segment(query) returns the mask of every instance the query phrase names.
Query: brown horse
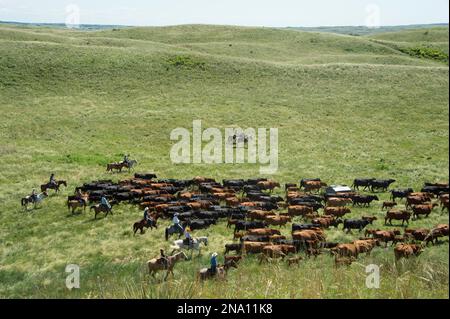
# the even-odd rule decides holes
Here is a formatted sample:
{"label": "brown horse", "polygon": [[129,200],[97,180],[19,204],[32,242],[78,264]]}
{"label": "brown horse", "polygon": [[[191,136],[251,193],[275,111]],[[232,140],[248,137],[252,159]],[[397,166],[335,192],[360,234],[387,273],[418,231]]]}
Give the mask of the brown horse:
{"label": "brown horse", "polygon": [[80,199],[79,199],[74,196],[70,196],[68,197],[67,204],[68,210],[72,209],[72,214],[74,214],[75,210],[78,208],[83,208],[83,211],[85,211],[89,196],[86,192],[85,195],[84,193]]}
{"label": "brown horse", "polygon": [[176,263],[182,259],[186,260],[188,259],[187,255],[183,252],[179,252],[175,254],[167,257],[167,266],[162,263],[161,262],[159,258],[154,258],[150,260],[147,261],[147,265],[149,272],[149,274],[155,277],[155,273],[158,271],[163,270],[167,270],[166,277],[165,275],[164,280],[166,280],[170,272],[174,277],[173,269]]}
{"label": "brown horse", "polygon": [[231,267],[236,268],[237,268],[237,263],[233,260],[229,260],[231,261],[227,262],[223,265],[218,265],[216,269],[216,271],[213,275],[209,270],[209,268],[203,268],[198,271],[197,275],[197,279],[202,281],[208,279],[217,277],[219,279],[224,280],[228,271]]}
{"label": "brown horse", "polygon": [[62,184],[63,185],[66,187],[67,187],[67,182],[64,180],[60,180],[56,181],[56,184],[50,183],[42,184],[40,187],[42,192],[48,191],[46,190],[48,189],[53,189],[57,193],[59,192],[59,188]]}
{"label": "brown horse", "polygon": [[113,214],[111,209],[109,209],[105,206],[101,204],[97,204],[90,207],[90,210],[94,209],[95,213],[94,217],[96,220],[97,215],[102,212],[106,212],[105,216],[106,218],[109,213]]}
{"label": "brown horse", "polygon": [[157,228],[157,223],[158,215],[156,214],[151,214],[152,220],[149,224],[145,219],[141,219],[140,221],[136,222],[133,225],[133,230],[135,235],[137,231],[140,230],[140,233],[143,234],[144,232],[144,228],[149,228],[153,229],[154,228],[152,227]]}
{"label": "brown horse", "polygon": [[124,167],[128,167],[127,166],[125,163],[121,162],[117,163],[111,163],[107,164],[107,168],[106,171],[109,172],[109,171],[113,172],[113,170],[118,170],[116,171],[121,172]]}

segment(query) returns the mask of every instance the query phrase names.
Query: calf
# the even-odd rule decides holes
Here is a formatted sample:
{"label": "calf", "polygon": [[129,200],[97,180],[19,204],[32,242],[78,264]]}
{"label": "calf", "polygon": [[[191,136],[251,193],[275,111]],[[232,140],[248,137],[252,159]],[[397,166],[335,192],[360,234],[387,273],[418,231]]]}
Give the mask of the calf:
{"label": "calf", "polygon": [[395,201],[384,201],[382,205],[382,209],[383,211],[386,207],[386,209],[390,209],[398,205],[397,204]]}
{"label": "calf", "polygon": [[232,244],[225,244],[225,250],[224,254],[226,255],[227,253],[231,251],[236,251],[234,252],[240,253],[242,248],[242,244],[238,243],[240,244],[234,243],[230,243]]}

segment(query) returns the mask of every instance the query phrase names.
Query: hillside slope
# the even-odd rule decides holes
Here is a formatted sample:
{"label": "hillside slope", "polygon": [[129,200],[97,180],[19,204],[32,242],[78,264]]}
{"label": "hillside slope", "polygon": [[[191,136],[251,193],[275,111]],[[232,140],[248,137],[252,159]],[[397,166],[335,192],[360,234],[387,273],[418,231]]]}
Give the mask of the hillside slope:
{"label": "hillside slope", "polygon": [[[396,178],[395,188],[409,186],[419,189],[425,181],[444,181],[449,179],[448,64],[432,59],[413,57],[389,45],[387,41],[410,42],[409,37],[370,38],[275,29],[193,25],[161,28],[136,28],[87,32],[46,28],[0,26],[0,159],[2,166],[0,173],[0,297],[180,297],[389,298],[448,298],[448,242],[428,249],[420,257],[394,266],[392,248],[378,250],[347,268],[334,269],[332,257],[325,255],[306,261],[297,268],[288,268],[282,263],[259,265],[256,257],[250,257],[236,270],[231,271],[227,282],[198,285],[193,281],[196,270],[208,263],[208,254],[214,251],[222,252],[224,243],[231,241],[231,232],[223,223],[195,234],[210,236],[210,244],[199,258],[177,265],[175,279],[163,284],[144,276],[143,263],[158,253],[159,247],[169,248],[170,243],[163,241],[163,230],[169,221],[163,221],[159,229],[140,236],[132,236],[131,225],[143,215],[136,207],[121,204],[112,216],[95,221],[89,212],[72,216],[65,207],[66,195],[83,182],[100,179],[124,179],[130,174],[112,175],[105,172],[105,164],[120,159],[126,153],[139,160],[138,171],[155,171],[159,177],[190,178],[199,175],[222,178],[251,178],[259,175],[259,165],[173,165],[170,160],[170,132],[177,127],[191,128],[193,119],[201,119],[203,127],[275,127],[279,129],[279,171],[270,177],[281,182],[296,182],[303,177],[319,177],[330,183],[351,184],[354,177]],[[21,210],[19,200],[48,179],[51,172],[69,181],[68,188],[47,200],[41,209],[28,213]],[[69,263],[80,263],[83,278],[81,290],[68,291],[64,285],[65,267]],[[382,289],[366,290],[364,266],[370,263],[382,265]],[[349,217],[372,214],[380,218],[372,227],[391,228],[383,225],[383,213],[377,203],[370,208],[356,208]],[[437,209],[429,218],[412,222],[412,227],[432,227],[438,223],[448,223],[448,214],[440,214]],[[330,241],[346,242],[358,238],[358,233],[346,234],[339,228],[327,232]],[[431,42],[444,41],[440,35]],[[380,194],[381,200],[387,199],[389,194]]]}

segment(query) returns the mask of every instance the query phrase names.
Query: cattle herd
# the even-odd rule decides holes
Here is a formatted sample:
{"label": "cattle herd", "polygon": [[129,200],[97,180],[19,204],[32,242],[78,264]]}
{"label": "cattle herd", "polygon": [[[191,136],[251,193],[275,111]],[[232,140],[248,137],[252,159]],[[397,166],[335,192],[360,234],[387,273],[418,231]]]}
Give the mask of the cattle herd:
{"label": "cattle herd", "polygon": [[[394,252],[395,258],[409,257],[413,255],[419,255],[428,244],[437,244],[442,237],[449,235],[449,224],[440,224],[430,229],[420,228],[411,228],[408,224],[413,220],[428,217],[433,210],[439,209],[441,213],[449,210],[449,185],[445,183],[426,183],[418,193],[411,188],[395,189],[390,190],[390,200],[379,203],[381,210],[386,210],[383,224],[387,225],[406,226],[402,233],[399,229],[383,230],[371,226],[378,217],[361,215],[357,218],[344,218],[356,207],[367,207],[379,201],[376,191],[385,193],[395,180],[355,179],[351,191],[341,192],[331,192],[325,183],[318,178],[303,179],[298,183],[284,184],[284,196],[274,195],[273,190],[282,186],[275,181],[262,178],[244,180],[240,179],[223,180],[221,184],[212,178],[198,177],[189,180],[169,179],[157,179],[156,174],[144,174],[136,173],[133,178],[122,180],[115,183],[110,180],[102,180],[84,184],[77,188],[86,194],[86,198],[91,202],[99,201],[102,196],[106,196],[113,205],[122,202],[138,205],[140,209],[149,208],[155,218],[154,228],[158,218],[171,219],[176,212],[183,227],[188,227],[193,231],[210,227],[222,219],[226,222],[232,236],[229,243],[225,243],[225,261],[238,261],[246,254],[259,254],[261,262],[273,258],[285,258],[290,266],[303,258],[298,253],[303,252],[308,256],[316,256],[328,250],[334,257],[336,265],[350,264],[362,253],[368,254],[377,246],[395,245]],[[357,231],[360,239],[347,243],[327,242],[327,231],[330,227],[341,228],[347,233]],[[283,236],[279,230],[289,224],[291,229],[291,236]],[[134,223],[134,234],[139,228],[143,234],[145,220]],[[372,192],[372,194],[361,194],[360,188]],[[400,203],[405,208],[397,208]]]}

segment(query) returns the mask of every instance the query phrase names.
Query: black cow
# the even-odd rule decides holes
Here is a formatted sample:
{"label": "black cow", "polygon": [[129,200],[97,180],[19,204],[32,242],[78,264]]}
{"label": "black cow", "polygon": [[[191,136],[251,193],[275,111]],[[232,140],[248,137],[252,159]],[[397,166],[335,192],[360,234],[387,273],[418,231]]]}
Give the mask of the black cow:
{"label": "black cow", "polygon": [[235,252],[240,253],[242,249],[242,244],[240,243],[233,243],[229,244],[225,244],[225,250],[224,254],[226,254],[231,251],[237,251]]}
{"label": "black cow", "polygon": [[401,189],[395,189],[391,190],[391,197],[390,195],[391,200],[395,201],[396,198],[405,198],[411,193],[415,191],[411,188],[403,188]]}
{"label": "black cow", "polygon": [[243,236],[240,240],[241,242],[245,241],[258,242],[268,242],[269,240],[269,236],[265,236],[249,235],[245,235],[247,236]]}
{"label": "black cow", "polygon": [[212,211],[196,211],[198,212],[194,212],[194,216],[200,219],[218,219],[219,217],[219,216],[218,212]]}
{"label": "black cow", "polygon": [[366,190],[366,189],[371,186],[371,182],[375,180],[375,178],[358,178],[354,179],[353,183],[351,186],[352,188],[360,190],[359,189],[359,187],[365,187],[362,189]]}
{"label": "black cow", "polygon": [[234,231],[235,233],[240,230],[247,230],[251,229],[264,228],[266,227],[266,223],[262,221],[243,221],[241,220],[236,222]]}
{"label": "black cow", "polygon": [[242,179],[224,179],[223,182],[223,186],[230,187],[242,188],[245,184],[245,181]]}
{"label": "black cow", "polygon": [[441,186],[429,185],[425,185],[421,190],[421,192],[424,192],[431,193],[437,196],[441,194],[442,193],[448,193],[449,191],[449,187],[447,186]]}
{"label": "black cow", "polygon": [[365,228],[369,223],[370,225],[370,221],[365,219],[345,219],[343,223],[343,230],[347,230],[349,233],[351,230],[352,229],[357,229],[360,231]]}
{"label": "black cow", "polygon": [[375,200],[378,201],[379,199],[377,196],[373,195],[356,195],[352,197],[353,205],[354,207],[355,205],[362,206],[370,206],[370,203]]}
{"label": "black cow", "polygon": [[195,219],[193,220],[187,220],[184,224],[184,226],[190,226],[188,227],[192,230],[203,229],[207,228],[211,225],[216,223],[216,220],[214,219]]}
{"label": "black cow", "polygon": [[370,185],[370,189],[372,192],[378,189],[381,189],[382,191],[386,191],[390,184],[394,183],[397,180],[393,179],[388,179],[384,180],[375,180],[371,181]]}
{"label": "black cow", "polygon": [[293,223],[292,226],[292,232],[302,230],[304,230],[316,228],[320,228],[320,225],[318,224],[301,224]]}

